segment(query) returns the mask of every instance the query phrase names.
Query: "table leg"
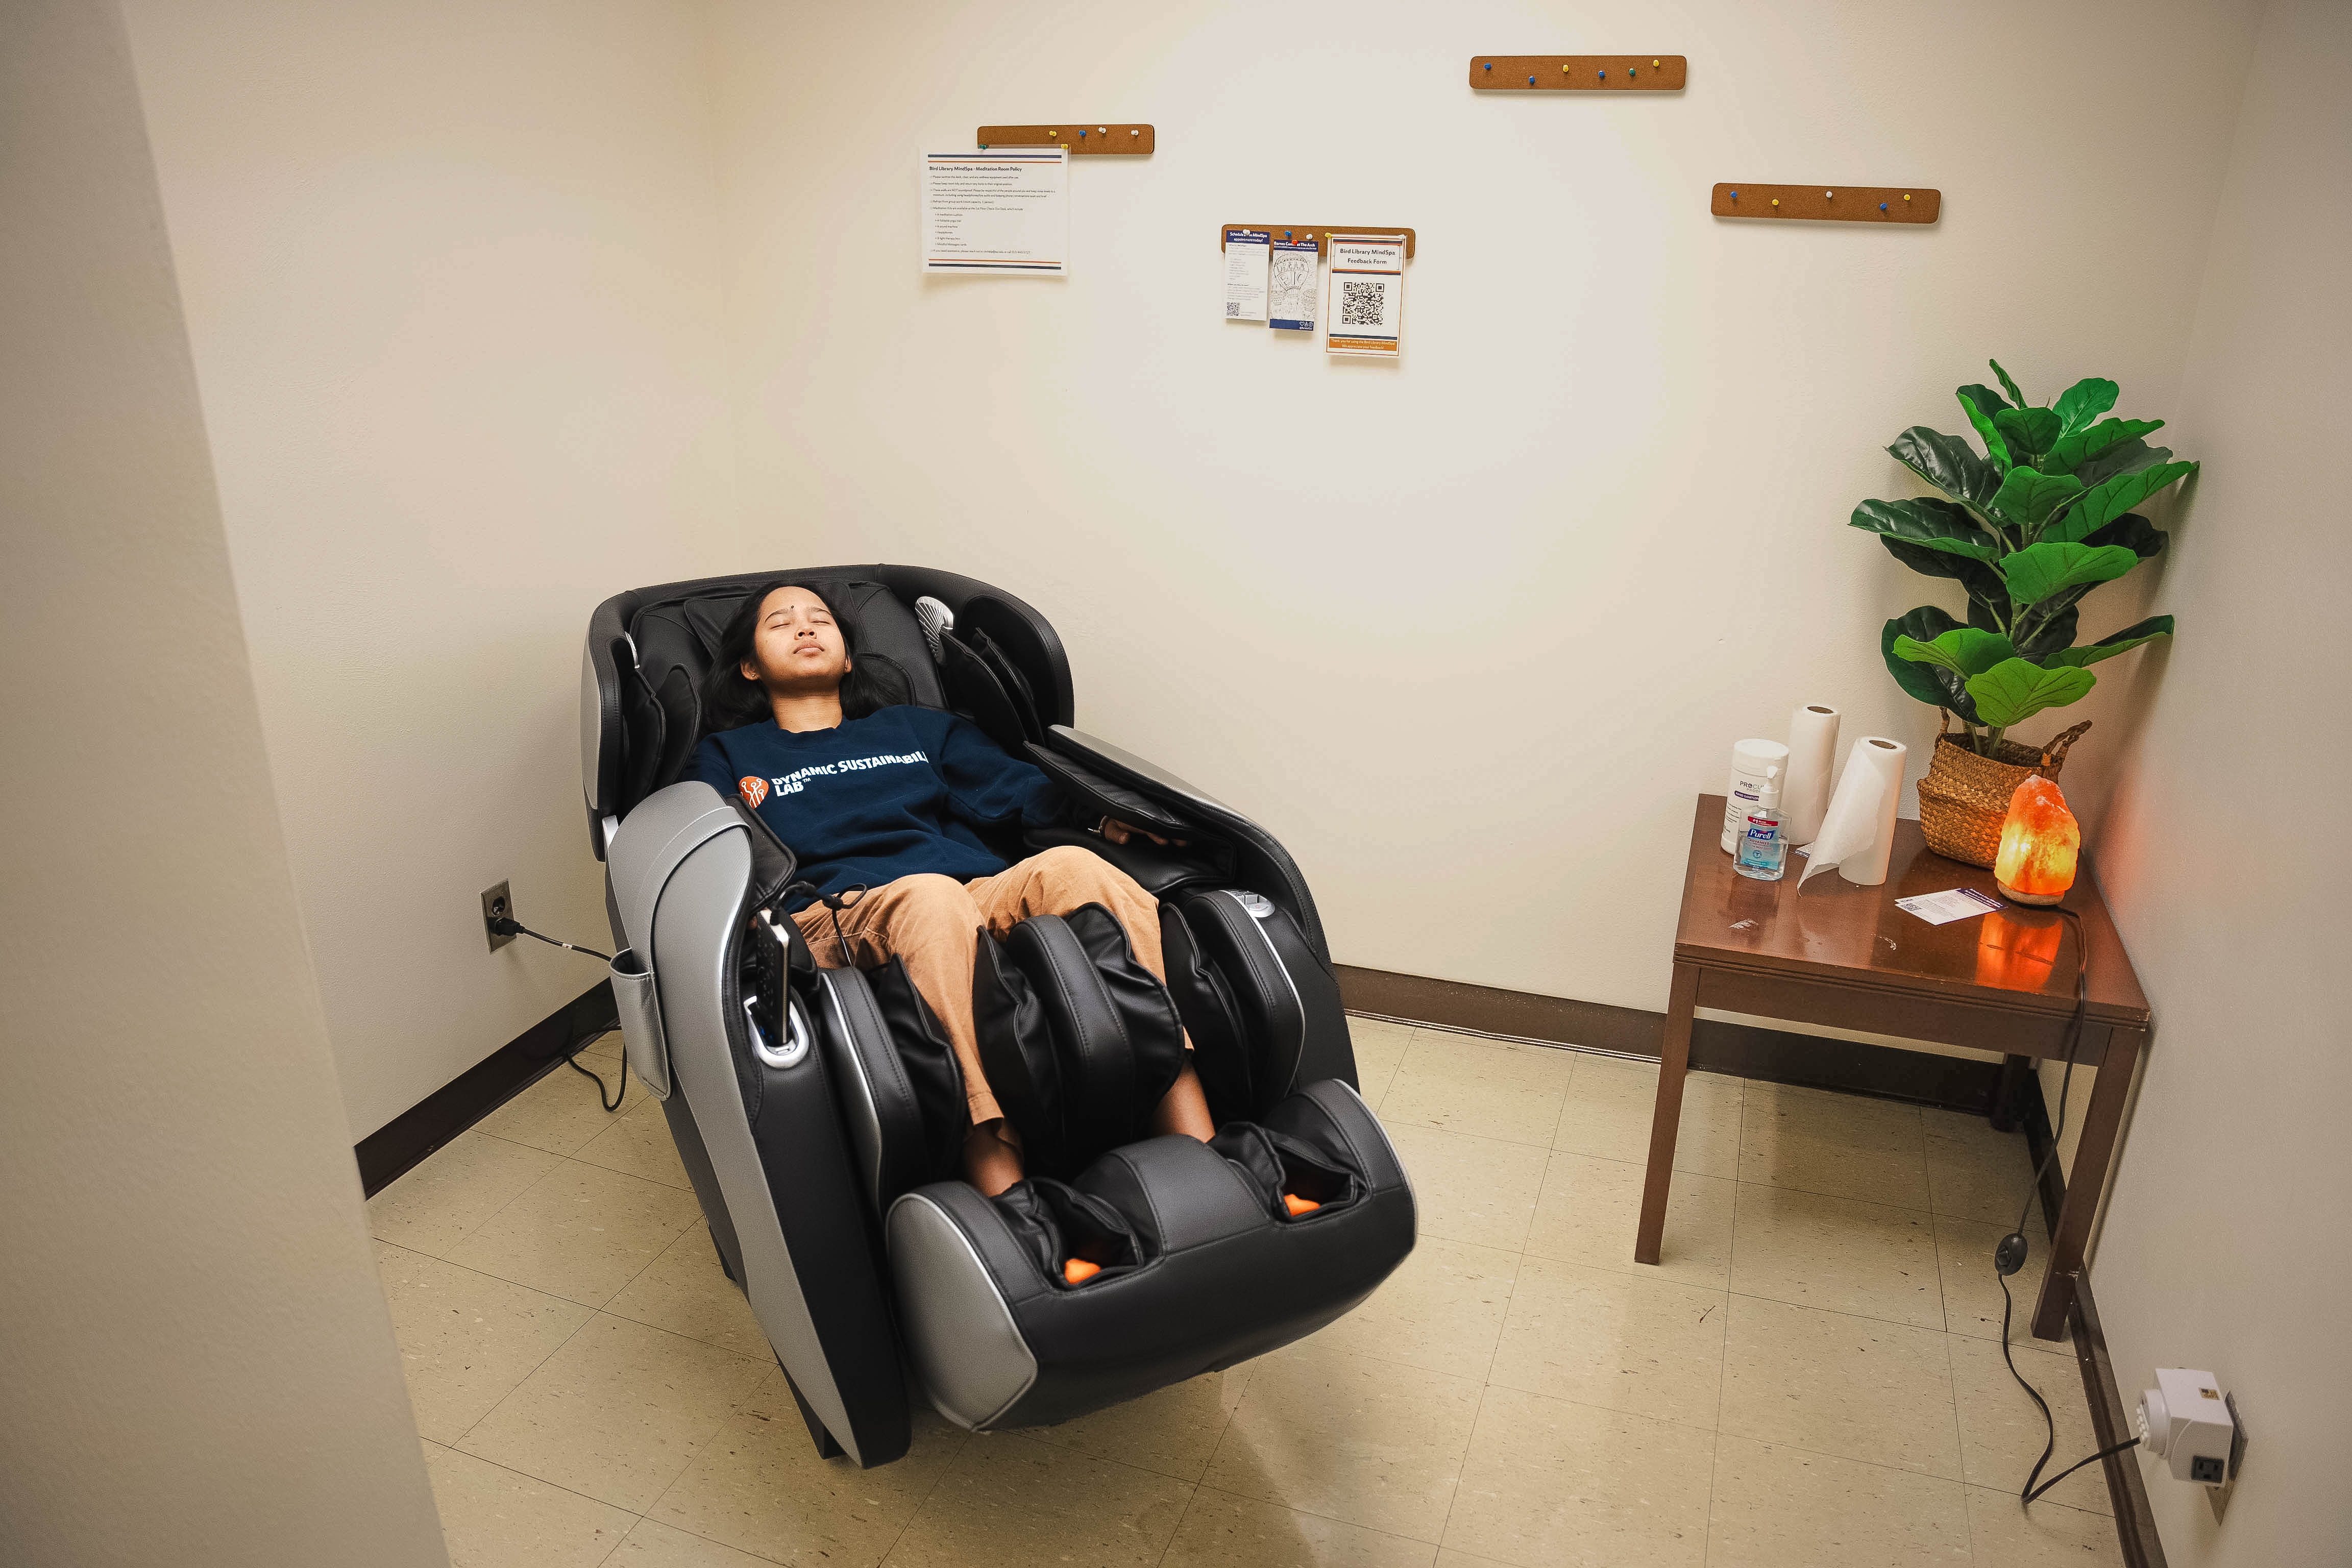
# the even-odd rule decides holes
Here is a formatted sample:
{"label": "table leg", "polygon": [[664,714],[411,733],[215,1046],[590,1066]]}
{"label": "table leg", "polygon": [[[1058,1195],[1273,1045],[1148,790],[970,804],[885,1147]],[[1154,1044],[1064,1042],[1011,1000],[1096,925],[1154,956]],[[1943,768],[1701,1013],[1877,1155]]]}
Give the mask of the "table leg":
{"label": "table leg", "polygon": [[1990,1127],[1995,1131],[2007,1133],[2017,1131],[2017,1103],[2023,1083],[2032,1067],[2032,1058],[2011,1054],[2004,1058],[2000,1072],[1990,1117]]}
{"label": "table leg", "polygon": [[2081,1268],[2092,1225],[2121,1133],[2124,1113],[2145,1031],[2110,1029],[2071,1169],[2067,1173],[2064,1201],[2060,1212],[2045,1280],[2033,1311],[2032,1331],[2036,1338],[2056,1340],[2063,1336],[2070,1295],[2065,1280]]}
{"label": "table leg", "polygon": [[1634,1256],[1637,1263],[1658,1264],[1674,1160],[1699,976],[1696,965],[1677,963],[1674,969],[1669,1007],[1666,1016],[1647,1168]]}

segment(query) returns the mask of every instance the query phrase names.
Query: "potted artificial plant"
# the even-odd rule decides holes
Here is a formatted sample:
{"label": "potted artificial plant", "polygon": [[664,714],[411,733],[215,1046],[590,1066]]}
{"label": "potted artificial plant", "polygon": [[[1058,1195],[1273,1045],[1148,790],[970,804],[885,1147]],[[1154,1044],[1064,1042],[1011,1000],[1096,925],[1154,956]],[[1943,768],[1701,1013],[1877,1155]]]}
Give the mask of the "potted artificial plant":
{"label": "potted artificial plant", "polygon": [[2011,792],[2032,772],[2055,779],[2067,748],[2089,725],[2079,724],[2041,746],[2021,745],[2007,732],[2041,712],[2079,701],[2097,682],[2088,667],[2174,631],[2174,617],[2162,615],[2078,646],[2078,604],[2092,588],[2123,575],[2160,551],[2167,536],[2131,510],[2199,468],[2143,439],[2164,422],[2104,417],[2118,398],[2117,383],[2095,377],[2079,382],[2046,407],[2030,404],[1996,361],[1991,365],[2007,397],[1979,384],[1958,387],[1958,398],[1987,451],[1981,457],[1966,439],[1915,426],[1886,449],[1939,495],[1859,504],[1851,525],[1875,533],[1893,556],[1918,573],[1958,581],[1968,595],[1965,621],[1928,605],[1885,624],[1881,653],[1904,690],[1961,721],[1956,734],[1942,721],[1929,772],[1918,786],[1926,839],[1938,854],[1990,868]]}

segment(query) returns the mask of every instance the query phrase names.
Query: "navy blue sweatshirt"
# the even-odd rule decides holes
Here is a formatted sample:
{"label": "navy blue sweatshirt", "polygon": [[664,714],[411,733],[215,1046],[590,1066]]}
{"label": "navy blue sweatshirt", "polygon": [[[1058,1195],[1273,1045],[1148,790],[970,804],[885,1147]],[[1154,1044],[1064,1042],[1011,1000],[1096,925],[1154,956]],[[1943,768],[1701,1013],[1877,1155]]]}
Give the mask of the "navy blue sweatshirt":
{"label": "navy blue sweatshirt", "polygon": [[735,792],[768,823],[798,859],[797,876],[829,894],[857,885],[877,887],[909,874],[940,873],[964,881],[1007,869],[974,829],[981,826],[1045,826],[1060,820],[1066,807],[1058,791],[1039,768],[1010,757],[973,724],[940,710],[904,705],[887,707],[830,730],[793,733],[767,721],[706,737],[696,752],[693,775],[722,792]]}

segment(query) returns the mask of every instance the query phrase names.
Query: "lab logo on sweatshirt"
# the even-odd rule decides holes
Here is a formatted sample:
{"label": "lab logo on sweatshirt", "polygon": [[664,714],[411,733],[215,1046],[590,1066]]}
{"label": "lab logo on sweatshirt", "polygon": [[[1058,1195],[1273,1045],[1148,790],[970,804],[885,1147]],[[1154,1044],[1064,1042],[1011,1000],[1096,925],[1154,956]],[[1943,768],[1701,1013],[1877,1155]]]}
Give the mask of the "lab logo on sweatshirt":
{"label": "lab logo on sweatshirt", "polygon": [[756,810],[768,795],[770,788],[768,781],[761,776],[746,775],[738,780],[738,792],[748,806]]}

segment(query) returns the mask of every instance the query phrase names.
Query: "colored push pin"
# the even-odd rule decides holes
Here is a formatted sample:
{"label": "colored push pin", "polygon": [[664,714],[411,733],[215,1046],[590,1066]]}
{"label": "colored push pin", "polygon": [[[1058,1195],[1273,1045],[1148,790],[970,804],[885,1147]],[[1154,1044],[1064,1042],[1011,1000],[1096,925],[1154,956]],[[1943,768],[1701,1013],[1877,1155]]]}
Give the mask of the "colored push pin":
{"label": "colored push pin", "polygon": [[1293,232],[1286,229],[1285,234],[1286,242],[1293,239]]}
{"label": "colored push pin", "polygon": [[1058,137],[1058,130],[1049,130],[1049,137]]}
{"label": "colored push pin", "polygon": [[1492,61],[1486,63],[1484,68],[1490,72],[1494,68]]}
{"label": "colored push pin", "polygon": [[1653,64],[1654,68],[1659,67],[1661,63],[1659,59],[1654,58]]}
{"label": "colored push pin", "polygon": [[1088,133],[1082,128],[1078,134],[1082,140],[1087,138]]}
{"label": "colored push pin", "polygon": [[1531,75],[1528,79],[1528,86],[1532,87],[1536,84],[1537,79],[1535,76]]}
{"label": "colored push pin", "polygon": [[1570,65],[1567,64],[1563,64],[1561,68],[1563,74],[1569,74],[1572,68]]}
{"label": "colored push pin", "polygon": [[1912,199],[1910,194],[1906,193],[1902,196],[1906,204],[1910,203]]}
{"label": "colored push pin", "polygon": [[1883,202],[1879,204],[1879,210],[1883,213],[1888,210],[1888,204]]}
{"label": "colored push pin", "polygon": [[1108,134],[1108,127],[1102,126],[1098,126],[1097,130],[1098,133]]}
{"label": "colored push pin", "polygon": [[1739,198],[1739,193],[1736,190],[1730,192],[1730,199],[1735,202]]}
{"label": "colored push pin", "polygon": [[1780,204],[1779,198],[1772,198],[1770,204],[1773,207],[1778,207]]}
{"label": "colored push pin", "polygon": [[1825,190],[1824,195],[1826,199],[1833,199],[1833,191]]}
{"label": "colored push pin", "polygon": [[1139,130],[1130,130],[1130,137],[1139,137]]}
{"label": "colored push pin", "polygon": [[1597,74],[1601,79],[1606,79],[1606,69],[1600,69]]}
{"label": "colored push pin", "polygon": [[1629,79],[1637,77],[1637,70],[1633,68],[1629,67],[1627,72]]}

